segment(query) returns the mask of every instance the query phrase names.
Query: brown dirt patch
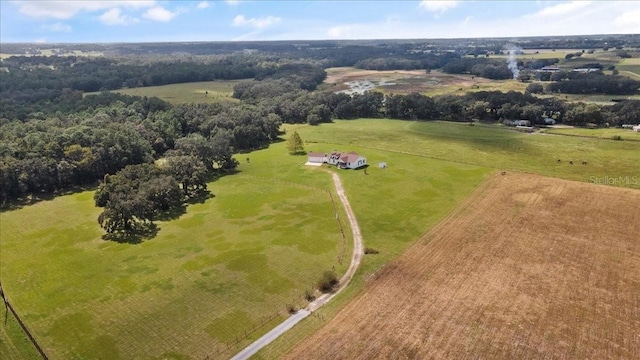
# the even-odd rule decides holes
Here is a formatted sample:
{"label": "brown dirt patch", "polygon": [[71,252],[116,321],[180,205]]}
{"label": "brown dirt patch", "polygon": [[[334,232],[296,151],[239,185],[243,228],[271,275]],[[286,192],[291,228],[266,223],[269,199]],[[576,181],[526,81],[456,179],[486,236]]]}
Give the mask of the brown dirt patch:
{"label": "brown dirt patch", "polygon": [[329,87],[331,91],[340,91],[349,89],[348,82],[361,81],[370,81],[376,84],[382,82],[392,83],[394,84],[375,87],[379,91],[390,92],[398,94],[407,94],[413,92],[422,92],[433,91],[439,89],[445,90],[448,92],[450,88],[464,90],[468,90],[480,85],[490,83],[492,80],[467,75],[447,74],[437,71],[433,71],[428,74],[423,70],[399,70],[385,71],[363,70],[351,68],[332,68],[327,70],[328,75],[324,82]]}
{"label": "brown dirt patch", "polygon": [[522,174],[507,174],[494,176],[460,208],[426,235],[403,255],[380,271],[361,294],[315,334],[298,345],[287,358],[341,359],[402,358],[454,358],[535,359],[547,358],[640,359],[640,224],[637,217],[640,191],[588,184]]}

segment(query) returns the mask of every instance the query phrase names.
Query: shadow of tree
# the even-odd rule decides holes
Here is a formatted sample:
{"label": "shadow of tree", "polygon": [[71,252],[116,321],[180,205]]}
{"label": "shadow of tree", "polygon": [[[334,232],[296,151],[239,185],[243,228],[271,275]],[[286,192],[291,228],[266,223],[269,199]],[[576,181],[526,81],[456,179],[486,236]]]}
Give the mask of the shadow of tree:
{"label": "shadow of tree", "polygon": [[201,190],[196,193],[191,195],[186,201],[186,204],[194,204],[198,203],[201,204],[205,202],[207,200],[215,197],[216,196],[207,189],[203,190]]}
{"label": "shadow of tree", "polygon": [[160,229],[156,224],[152,223],[143,223],[139,224],[136,224],[132,230],[126,231],[120,231],[113,233],[108,233],[103,235],[102,238],[103,240],[112,241],[119,243],[134,244],[139,244],[146,240],[154,238],[157,234]]}

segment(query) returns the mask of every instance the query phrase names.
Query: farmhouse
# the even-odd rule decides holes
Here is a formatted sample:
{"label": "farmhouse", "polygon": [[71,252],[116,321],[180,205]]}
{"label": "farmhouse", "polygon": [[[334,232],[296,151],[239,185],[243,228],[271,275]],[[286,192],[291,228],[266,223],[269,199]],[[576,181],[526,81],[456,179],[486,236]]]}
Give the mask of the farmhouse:
{"label": "farmhouse", "polygon": [[508,126],[531,126],[531,122],[528,120],[505,120],[507,119],[503,120],[503,125]]}
{"label": "farmhouse", "polygon": [[559,67],[551,66],[545,66],[538,70],[541,72],[556,72],[560,71],[560,69]]}
{"label": "farmhouse", "polygon": [[366,158],[362,156],[355,152],[342,153],[334,150],[330,154],[315,152],[308,152],[308,163],[327,163],[331,165],[334,165],[342,169],[355,169],[366,165]]}

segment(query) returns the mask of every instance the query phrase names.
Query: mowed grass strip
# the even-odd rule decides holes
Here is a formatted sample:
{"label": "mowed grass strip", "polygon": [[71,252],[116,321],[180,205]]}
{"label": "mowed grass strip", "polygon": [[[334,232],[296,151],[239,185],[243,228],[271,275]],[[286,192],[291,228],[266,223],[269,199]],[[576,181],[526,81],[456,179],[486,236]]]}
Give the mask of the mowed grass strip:
{"label": "mowed grass strip", "polygon": [[544,130],[545,133],[560,135],[572,136],[589,137],[612,140],[614,137],[619,136],[624,140],[635,141],[640,141],[640,132],[635,132],[630,129],[614,128],[593,129],[581,128],[552,128]]}
{"label": "mowed grass strip", "polygon": [[[186,358],[203,358],[216,355],[220,349],[234,353],[224,345],[241,337],[272,316],[284,316],[287,304],[300,301],[306,289],[312,289],[323,271],[334,268],[341,274],[349,263],[338,264],[338,257],[343,251],[343,242],[328,192],[331,188],[330,176],[324,172],[299,166],[306,158],[289,156],[282,142],[269,149],[241,156],[240,173],[224,177],[208,186],[215,196],[203,203],[190,205],[185,214],[176,220],[158,223],[160,230],[156,238],[137,244],[123,244],[102,240],[96,218],[100,211],[93,203],[93,191],[59,197],[17,210],[0,213],[0,230],[3,285],[8,297],[51,358],[81,359],[102,358],[114,359],[179,357]],[[265,178],[274,173],[282,175],[271,180]]]}
{"label": "mowed grass strip", "polygon": [[[222,101],[238,101],[232,97],[234,85],[243,80],[215,80],[217,81],[200,82],[184,83],[124,89],[113,91],[121,94],[135,96],[157,97],[172,104],[193,103],[216,103]],[[94,94],[98,93],[86,93],[85,96]]]}
{"label": "mowed grass strip", "polygon": [[385,267],[357,298],[344,308],[319,331],[301,343],[285,358],[344,359],[404,358],[411,359],[442,358],[488,358],[511,359],[568,358],[632,359],[639,358],[638,335],[640,316],[637,307],[640,288],[640,226],[636,220],[640,191],[589,184],[525,174],[497,174],[450,216],[400,257]]}
{"label": "mowed grass strip", "polygon": [[17,320],[10,311],[9,312],[3,301],[0,301],[0,311],[2,315],[0,319],[2,322],[0,325],[0,358],[7,360],[19,360],[32,359],[34,360],[41,359],[40,355],[20,326]]}

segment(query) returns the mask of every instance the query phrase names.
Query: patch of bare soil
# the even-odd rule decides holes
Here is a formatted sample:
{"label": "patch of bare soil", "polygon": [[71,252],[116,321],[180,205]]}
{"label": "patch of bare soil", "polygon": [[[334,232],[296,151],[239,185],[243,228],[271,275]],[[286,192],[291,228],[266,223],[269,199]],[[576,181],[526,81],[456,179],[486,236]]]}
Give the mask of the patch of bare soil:
{"label": "patch of bare soil", "polygon": [[491,178],[462,206],[427,234],[404,254],[377,273],[362,293],[315,334],[303,341],[287,357],[291,359],[361,359],[384,358],[403,359],[460,358],[515,359],[640,359],[640,223],[638,219],[639,191],[562,180],[531,175],[509,173]]}

